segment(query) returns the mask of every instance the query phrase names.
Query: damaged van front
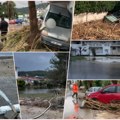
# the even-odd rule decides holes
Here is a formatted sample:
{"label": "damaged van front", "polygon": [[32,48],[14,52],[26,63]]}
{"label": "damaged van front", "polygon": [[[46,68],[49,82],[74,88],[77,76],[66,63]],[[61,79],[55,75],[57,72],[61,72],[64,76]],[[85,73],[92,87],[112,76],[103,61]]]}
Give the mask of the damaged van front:
{"label": "damaged van front", "polygon": [[69,50],[70,42],[71,31],[72,25],[72,11],[71,11],[65,6],[68,6],[68,2],[67,4],[63,6],[61,5],[62,6],[55,4],[57,3],[50,3],[46,9],[46,11],[42,25],[43,26],[40,28],[44,28],[41,33],[41,38],[43,43],[49,46],[51,46],[60,50]]}

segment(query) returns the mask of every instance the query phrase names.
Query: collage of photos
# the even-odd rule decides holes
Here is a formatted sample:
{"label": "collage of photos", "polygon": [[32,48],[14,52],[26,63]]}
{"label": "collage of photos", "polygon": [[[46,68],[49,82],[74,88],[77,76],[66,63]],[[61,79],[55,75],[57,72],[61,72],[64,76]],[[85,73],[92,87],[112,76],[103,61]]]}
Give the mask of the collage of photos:
{"label": "collage of photos", "polygon": [[120,66],[120,1],[47,1],[20,1],[14,0],[9,1],[3,0],[0,3],[0,119],[120,119]]}

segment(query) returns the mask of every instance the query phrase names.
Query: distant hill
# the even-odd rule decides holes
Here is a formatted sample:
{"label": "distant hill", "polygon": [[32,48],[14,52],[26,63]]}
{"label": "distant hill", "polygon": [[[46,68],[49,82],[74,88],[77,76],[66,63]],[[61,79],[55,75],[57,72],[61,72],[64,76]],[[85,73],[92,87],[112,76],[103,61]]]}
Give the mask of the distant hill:
{"label": "distant hill", "polygon": [[[16,8],[16,12],[19,13],[24,14],[28,14],[29,12],[29,11],[28,7],[24,7],[22,8]],[[37,10],[38,8],[42,8],[45,9],[47,7],[48,3],[43,3],[36,5]]]}
{"label": "distant hill", "polygon": [[20,71],[18,72],[18,76],[26,76],[27,75],[32,77],[37,76],[41,76],[45,77],[47,73],[47,71],[37,70],[39,71]]}

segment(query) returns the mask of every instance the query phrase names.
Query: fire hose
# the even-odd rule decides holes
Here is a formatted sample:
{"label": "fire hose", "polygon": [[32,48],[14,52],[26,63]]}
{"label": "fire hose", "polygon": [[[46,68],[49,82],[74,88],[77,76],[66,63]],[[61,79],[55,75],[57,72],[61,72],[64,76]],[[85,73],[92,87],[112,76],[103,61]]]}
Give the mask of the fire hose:
{"label": "fire hose", "polygon": [[41,114],[34,117],[33,119],[36,119],[44,115],[50,108],[52,106],[51,101],[58,96],[57,95],[57,94],[48,101],[49,105]]}

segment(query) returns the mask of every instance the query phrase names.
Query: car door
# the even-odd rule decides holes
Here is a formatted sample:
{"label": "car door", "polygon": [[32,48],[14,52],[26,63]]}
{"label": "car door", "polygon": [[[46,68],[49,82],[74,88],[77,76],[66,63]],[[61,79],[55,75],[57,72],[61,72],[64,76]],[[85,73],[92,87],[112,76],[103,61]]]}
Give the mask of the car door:
{"label": "car door", "polygon": [[116,98],[116,96],[117,90],[116,92],[117,87],[115,86],[108,86],[108,87],[104,89],[101,91],[101,95],[99,97],[100,101],[104,103],[109,103]]}
{"label": "car door", "polygon": [[117,91],[115,95],[115,100],[120,101],[120,86],[117,86]]}

